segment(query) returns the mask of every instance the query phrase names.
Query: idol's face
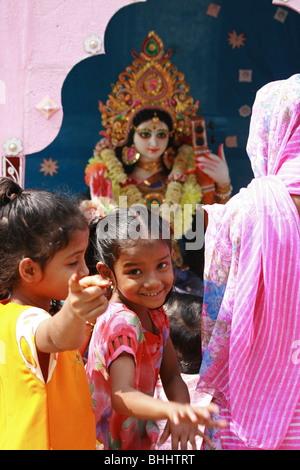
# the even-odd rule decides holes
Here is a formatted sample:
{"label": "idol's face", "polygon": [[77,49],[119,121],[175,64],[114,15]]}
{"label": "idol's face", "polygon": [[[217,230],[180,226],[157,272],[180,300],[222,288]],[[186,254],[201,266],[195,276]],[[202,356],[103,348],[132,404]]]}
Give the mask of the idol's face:
{"label": "idol's face", "polygon": [[170,133],[167,124],[162,121],[158,120],[155,122],[151,119],[140,124],[135,130],[134,137],[133,141],[136,149],[141,155],[141,158],[145,161],[157,161],[167,148],[169,140]]}

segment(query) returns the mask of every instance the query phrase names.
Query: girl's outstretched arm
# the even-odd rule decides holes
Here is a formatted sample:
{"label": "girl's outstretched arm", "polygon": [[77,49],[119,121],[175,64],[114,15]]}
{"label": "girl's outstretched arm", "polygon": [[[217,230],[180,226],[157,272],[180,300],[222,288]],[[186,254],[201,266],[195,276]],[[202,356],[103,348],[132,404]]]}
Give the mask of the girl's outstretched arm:
{"label": "girl's outstretched arm", "polygon": [[186,385],[181,376],[178,364],[177,358],[173,344],[170,337],[167,340],[163,358],[160,370],[160,376],[164,390],[168,400],[183,403],[190,403],[190,398],[188,389]]}
{"label": "girl's outstretched arm", "polygon": [[144,419],[169,419],[172,423],[176,425],[182,422],[190,422],[194,424],[203,424],[210,428],[214,424],[211,417],[211,412],[219,411],[217,407],[200,407],[194,408],[188,404],[173,402],[166,402],[149,396],[135,389],[134,388],[135,363],[133,358],[130,354],[122,353],[119,357],[112,362],[109,369],[110,377],[112,406],[118,413],[137,418]]}
{"label": "girl's outstretched arm", "polygon": [[110,378],[110,385],[112,405],[115,411],[121,414],[141,419],[158,419],[167,418],[167,414],[165,404],[161,400],[155,399],[139,391],[134,388],[135,364],[133,357],[127,353],[122,353],[118,358],[113,361],[109,368]]}

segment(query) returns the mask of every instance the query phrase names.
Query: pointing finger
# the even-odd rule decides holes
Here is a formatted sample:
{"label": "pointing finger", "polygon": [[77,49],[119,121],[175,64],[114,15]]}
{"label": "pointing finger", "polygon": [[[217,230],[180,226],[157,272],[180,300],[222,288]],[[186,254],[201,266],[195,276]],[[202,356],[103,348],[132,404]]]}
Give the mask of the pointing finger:
{"label": "pointing finger", "polygon": [[77,273],[74,273],[69,279],[68,283],[69,287],[69,290],[73,292],[74,293],[83,291],[82,290],[82,288],[79,282],[79,277]]}
{"label": "pointing finger", "polygon": [[104,279],[99,275],[95,275],[91,276],[87,276],[81,279],[80,280],[79,282],[82,287],[85,288],[93,286],[96,286],[104,289],[110,286],[111,284],[109,280],[105,279]]}

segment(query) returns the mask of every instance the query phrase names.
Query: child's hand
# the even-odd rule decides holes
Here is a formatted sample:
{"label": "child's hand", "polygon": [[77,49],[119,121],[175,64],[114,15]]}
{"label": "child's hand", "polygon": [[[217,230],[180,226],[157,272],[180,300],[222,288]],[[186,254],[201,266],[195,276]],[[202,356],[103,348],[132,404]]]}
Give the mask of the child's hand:
{"label": "child's hand", "polygon": [[223,428],[227,426],[227,422],[223,420],[213,421],[211,414],[220,412],[218,406],[211,402],[208,406],[202,407],[195,407],[188,404],[181,404],[173,402],[169,402],[170,406],[169,417],[170,422],[177,425],[183,422],[190,423],[196,425],[203,425],[210,429],[218,427],[219,428]]}
{"label": "child's hand", "polygon": [[78,274],[73,274],[69,281],[69,294],[66,302],[68,302],[74,313],[76,315],[85,321],[93,321],[100,315],[105,312],[108,305],[108,301],[106,295],[108,287],[109,289],[110,284],[108,280],[104,280],[100,275],[89,276],[79,279]]}
{"label": "child's hand", "polygon": [[65,302],[59,312],[52,317],[40,323],[36,332],[36,343],[37,349],[41,352],[50,353],[78,349],[82,343],[85,331],[86,321],[94,320],[106,310],[108,304],[108,300],[105,296],[106,290],[109,285],[109,281],[104,281],[99,275],[79,279],[78,274],[73,274],[69,280],[69,292]]}
{"label": "child's hand", "polygon": [[210,440],[207,435],[200,430],[197,425],[195,425],[188,423],[182,423],[176,426],[169,421],[167,421],[166,425],[159,441],[158,445],[163,444],[168,438],[171,433],[171,440],[172,450],[177,450],[180,443],[180,450],[187,450],[188,441],[191,445],[193,450],[197,450],[196,437],[197,435],[200,436],[210,445],[212,444]]}

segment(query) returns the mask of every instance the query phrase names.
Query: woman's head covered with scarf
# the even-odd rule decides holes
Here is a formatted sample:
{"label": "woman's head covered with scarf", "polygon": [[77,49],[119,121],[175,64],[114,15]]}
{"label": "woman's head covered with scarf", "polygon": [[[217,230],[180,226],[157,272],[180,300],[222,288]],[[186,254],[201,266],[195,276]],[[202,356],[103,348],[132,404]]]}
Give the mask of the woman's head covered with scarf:
{"label": "woman's head covered with scarf", "polygon": [[277,175],[284,183],[290,194],[300,194],[300,103],[300,74],[296,74],[285,80],[275,81],[268,84],[261,88],[257,93],[252,112],[251,122],[247,147],[247,151],[251,161],[252,167],[255,177],[271,175]]}
{"label": "woman's head covered with scarf", "polygon": [[299,262],[300,244],[300,229],[299,214],[290,195],[300,195],[300,73],[285,80],[271,82],[258,91],[253,107],[247,149],[255,177],[247,188],[243,189],[224,206],[217,205],[205,206],[208,216],[208,225],[205,237],[205,259],[203,313],[203,356],[198,389],[211,393],[230,414],[230,431],[246,446],[257,449],[279,449],[292,419],[299,399],[300,379],[300,365],[293,361],[293,346],[300,338],[300,266]]}

